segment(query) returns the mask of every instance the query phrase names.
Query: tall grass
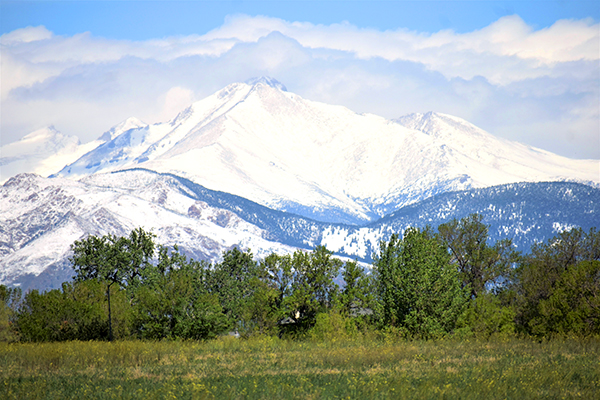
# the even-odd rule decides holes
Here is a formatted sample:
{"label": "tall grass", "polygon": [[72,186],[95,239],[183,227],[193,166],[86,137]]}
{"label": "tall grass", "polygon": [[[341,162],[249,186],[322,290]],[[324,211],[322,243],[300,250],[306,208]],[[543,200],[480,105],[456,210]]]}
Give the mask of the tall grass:
{"label": "tall grass", "polygon": [[266,337],[243,340],[228,337],[208,342],[79,342],[32,344],[0,344],[0,398],[12,399],[33,398],[55,399],[74,398],[106,399],[115,398],[187,398],[191,399],[218,398],[376,398],[600,398],[600,340],[559,339],[541,343],[529,340],[411,342],[387,340],[305,341],[289,341]]}

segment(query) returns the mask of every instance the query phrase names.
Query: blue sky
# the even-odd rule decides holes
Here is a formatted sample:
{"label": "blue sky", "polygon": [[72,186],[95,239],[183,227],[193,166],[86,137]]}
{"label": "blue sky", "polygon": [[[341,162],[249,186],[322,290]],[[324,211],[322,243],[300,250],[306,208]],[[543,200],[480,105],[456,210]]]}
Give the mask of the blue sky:
{"label": "blue sky", "polygon": [[13,142],[35,130],[50,125],[66,134],[78,136],[82,142],[90,141],[128,117],[137,117],[148,123],[167,121],[188,105],[207,96],[229,84],[265,74],[281,81],[289,90],[311,100],[346,106],[352,110],[394,118],[413,112],[437,111],[461,117],[497,136],[574,158],[600,158],[600,1],[542,1],[95,1],[1,1],[0,50],[2,54],[0,144]]}
{"label": "blue sky", "polygon": [[43,25],[57,35],[70,35],[87,31],[106,38],[138,40],[177,35],[202,34],[220,26],[227,15],[239,13],[256,16],[261,15],[280,18],[289,21],[305,21],[317,24],[329,24],[347,21],[359,27],[387,30],[401,27],[421,32],[436,32],[443,29],[450,29],[462,33],[483,28],[503,16],[516,14],[536,29],[547,27],[560,19],[600,18],[600,6],[598,1],[550,1],[546,0],[520,1],[305,1],[141,1],[2,1],[1,34],[28,26]]}

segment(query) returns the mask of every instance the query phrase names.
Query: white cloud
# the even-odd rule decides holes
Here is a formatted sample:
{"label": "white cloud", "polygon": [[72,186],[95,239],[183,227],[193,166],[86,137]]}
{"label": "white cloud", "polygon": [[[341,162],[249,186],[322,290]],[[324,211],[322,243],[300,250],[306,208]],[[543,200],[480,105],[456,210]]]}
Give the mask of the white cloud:
{"label": "white cloud", "polygon": [[290,90],[308,99],[344,105],[357,112],[369,112],[392,118],[408,113],[433,110],[460,116],[493,133],[565,155],[581,158],[600,158],[599,105],[599,25],[590,20],[562,20],[547,28],[535,31],[517,16],[504,17],[483,29],[467,33],[458,33],[448,30],[432,33],[420,33],[401,29],[386,31],[359,28],[347,23],[326,25],[286,21],[274,18],[237,15],[228,18],[222,26],[205,34],[141,41],[111,40],[84,33],[71,36],[56,36],[43,27],[28,27],[0,36],[1,61],[2,143],[8,143],[44,126],[53,124],[65,134],[76,134],[84,142],[94,139],[112,126],[131,116],[150,122],[169,119],[191,102],[204,97],[230,83],[261,75],[270,75],[283,82]]}
{"label": "white cloud", "polygon": [[[421,63],[449,78],[456,77],[470,79],[476,76],[484,76],[493,83],[504,84],[523,79],[546,75],[548,71],[542,67],[561,62],[584,60],[598,60],[599,25],[590,20],[573,21],[569,20],[560,20],[550,27],[535,32],[519,17],[515,15],[502,18],[484,29],[468,33],[461,34],[446,30],[431,34],[421,34],[403,29],[382,32],[370,29],[360,29],[347,23],[326,26],[307,23],[290,23],[275,18],[239,16],[229,18],[223,26],[203,36],[205,40],[232,38],[247,42],[254,42],[272,31],[278,31],[309,48],[323,48],[351,52],[360,58],[380,57],[390,61],[405,60]],[[519,68],[504,68],[513,64]],[[503,65],[497,64],[491,60],[501,61]]]}
{"label": "white cloud", "polygon": [[43,26],[34,27],[30,27],[18,29],[0,36],[0,42],[4,45],[13,45],[22,43],[26,43],[48,39],[52,38],[53,34]]}

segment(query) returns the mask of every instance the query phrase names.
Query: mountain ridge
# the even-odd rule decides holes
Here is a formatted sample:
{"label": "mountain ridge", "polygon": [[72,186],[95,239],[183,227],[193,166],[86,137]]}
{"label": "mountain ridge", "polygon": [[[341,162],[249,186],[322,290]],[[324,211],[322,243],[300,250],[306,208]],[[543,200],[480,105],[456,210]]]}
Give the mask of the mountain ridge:
{"label": "mountain ridge", "polygon": [[234,246],[250,248],[259,259],[274,251],[284,255],[297,249],[309,249],[322,244],[339,256],[357,260],[368,265],[381,240],[387,240],[392,233],[402,234],[409,226],[423,227],[428,224],[435,227],[454,218],[458,219],[479,212],[490,227],[490,240],[513,239],[517,250],[527,251],[533,243],[544,241],[565,229],[576,227],[588,228],[600,226],[600,189],[577,183],[560,182],[508,184],[494,187],[444,193],[404,207],[375,222],[364,225],[335,224],[312,220],[302,216],[271,209],[236,195],[207,189],[185,178],[141,169],[136,169],[89,176],[78,182],[59,178],[45,178],[27,174],[14,177],[0,188],[0,283],[29,285],[36,287],[69,278],[71,273],[68,261],[69,244],[90,234],[99,235],[106,234],[127,235],[131,229],[141,226],[156,233],[158,243],[171,246],[176,244],[189,256],[214,262],[220,260],[221,252]]}
{"label": "mountain ridge", "polygon": [[83,156],[103,144],[117,137],[127,130],[146,125],[141,121],[133,117],[127,119],[106,131],[95,140],[82,144],[76,136],[63,134],[52,125],[30,133],[18,141],[4,145],[0,149],[0,165],[2,169],[0,173],[0,184],[4,183],[11,177],[21,173],[34,173],[44,176],[54,176],[67,165],[75,162]]}
{"label": "mountain ridge", "polygon": [[570,180],[600,186],[600,163],[595,160],[572,160],[494,136],[457,117],[434,113],[409,115],[393,121],[370,114],[362,115],[345,108],[311,101],[281,89],[281,84],[269,78],[258,78],[250,83],[235,83],[188,107],[170,121],[133,129],[102,145],[62,170],[57,176],[75,178],[97,173],[139,167],[183,176],[209,188],[239,195],[275,209],[297,213],[327,222],[363,223],[375,220],[400,207],[442,192],[524,181],[549,181]]}
{"label": "mountain ridge", "polygon": [[[141,226],[156,233],[158,243],[170,246],[176,244],[190,257],[216,262],[224,251],[235,246],[251,248],[259,258],[274,251],[282,254],[323,244],[340,256],[369,264],[381,241],[412,226],[436,225],[478,212],[490,226],[490,240],[513,239],[516,247],[523,251],[565,229],[580,227],[587,229],[600,226],[600,160],[570,160],[540,149],[499,138],[458,117],[439,113],[411,114],[392,120],[370,114],[358,114],[346,108],[303,99],[272,78],[264,77],[228,86],[186,108],[169,121],[149,125],[132,117],[108,130],[94,142],[74,145],[75,151],[89,150],[49,178],[24,174],[15,175],[0,186],[0,283],[47,289],[69,277],[69,244],[88,235],[127,235],[131,229]],[[55,128],[30,135],[43,151],[56,138],[59,146],[63,137]],[[56,163],[73,155],[54,154]]]}

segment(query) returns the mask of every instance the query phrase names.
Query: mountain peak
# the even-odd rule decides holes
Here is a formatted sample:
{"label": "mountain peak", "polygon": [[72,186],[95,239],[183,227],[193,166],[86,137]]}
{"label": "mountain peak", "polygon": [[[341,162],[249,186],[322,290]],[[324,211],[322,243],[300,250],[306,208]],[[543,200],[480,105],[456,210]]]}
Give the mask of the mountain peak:
{"label": "mountain peak", "polygon": [[440,137],[447,137],[450,131],[457,133],[481,136],[489,136],[490,134],[484,131],[467,121],[461,118],[446,114],[431,111],[424,113],[413,113],[398,118],[393,121],[408,128],[423,132],[431,136]]}
{"label": "mountain peak", "polygon": [[254,86],[259,84],[263,84],[283,91],[287,91],[287,88],[280,82],[273,78],[265,76],[260,76],[262,77],[255,77],[248,80],[245,83],[249,85]]}
{"label": "mountain peak", "polygon": [[117,125],[113,127],[108,131],[105,132],[97,139],[105,142],[109,141],[115,138],[121,134],[131,129],[133,129],[147,126],[147,124],[140,120],[134,117],[130,117]]}
{"label": "mountain peak", "polygon": [[23,137],[20,141],[25,142],[30,142],[47,140],[59,136],[63,135],[52,125],[45,127],[32,132]]}

